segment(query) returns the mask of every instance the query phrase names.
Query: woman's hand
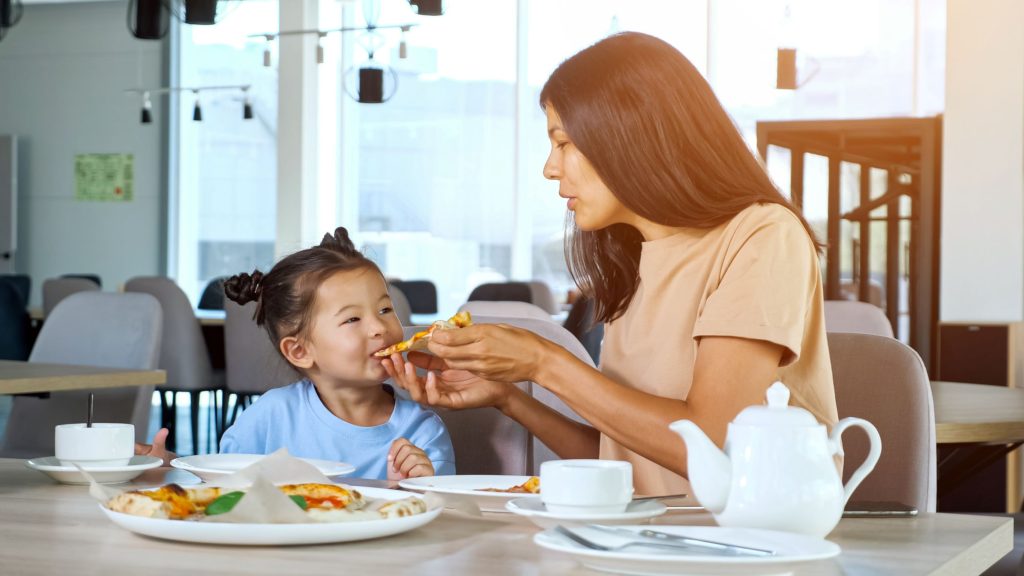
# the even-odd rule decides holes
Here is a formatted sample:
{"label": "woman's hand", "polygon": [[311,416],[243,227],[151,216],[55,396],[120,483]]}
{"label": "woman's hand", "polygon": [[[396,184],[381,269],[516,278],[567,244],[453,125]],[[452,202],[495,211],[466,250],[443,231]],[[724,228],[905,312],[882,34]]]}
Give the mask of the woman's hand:
{"label": "woman's hand", "polygon": [[442,359],[449,368],[468,371],[485,379],[505,382],[536,381],[539,370],[545,363],[545,359],[557,346],[527,330],[503,324],[478,324],[455,330],[438,330],[433,332],[428,346],[430,351]]}
{"label": "woman's hand", "polygon": [[[465,371],[449,369],[442,359],[433,356],[412,351],[407,362],[400,354],[394,354],[389,358],[382,360],[382,364],[389,375],[397,385],[409,392],[411,399],[418,403],[452,409],[462,409],[489,406],[500,408],[507,400],[510,384],[486,380]],[[416,373],[416,366],[429,370],[425,378],[419,377]]]}
{"label": "woman's hand", "polygon": [[162,459],[164,466],[168,466],[172,460],[178,457],[176,453],[166,450],[165,446],[167,437],[170,431],[166,428],[161,428],[155,435],[152,444],[135,443],[135,455],[155,456]]}
{"label": "woman's hand", "polygon": [[387,458],[387,480],[400,480],[415,477],[433,476],[435,471],[429,458],[423,450],[417,447],[405,438],[398,438],[391,445]]}

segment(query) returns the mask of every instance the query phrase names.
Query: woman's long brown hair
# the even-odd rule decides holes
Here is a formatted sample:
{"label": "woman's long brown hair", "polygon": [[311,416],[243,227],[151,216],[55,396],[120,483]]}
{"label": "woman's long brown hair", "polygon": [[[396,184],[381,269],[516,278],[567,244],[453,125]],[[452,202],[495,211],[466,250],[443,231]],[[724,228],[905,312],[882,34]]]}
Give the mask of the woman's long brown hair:
{"label": "woman's long brown hair", "polygon": [[[775,187],[702,76],[684,55],[666,42],[646,34],[627,32],[605,38],[563,62],[550,76],[539,97],[542,107],[553,106],[574,146],[588,159],[600,178],[621,203],[636,214],[655,223],[677,227],[712,228],[725,222],[755,203],[774,203],[787,207],[800,219],[812,240],[816,237],[804,218]],[[610,322],[624,313],[638,286],[642,236],[634,227],[620,223],[597,231],[578,231],[571,215],[567,218],[566,257],[570,272],[582,291],[596,300],[596,321]]]}

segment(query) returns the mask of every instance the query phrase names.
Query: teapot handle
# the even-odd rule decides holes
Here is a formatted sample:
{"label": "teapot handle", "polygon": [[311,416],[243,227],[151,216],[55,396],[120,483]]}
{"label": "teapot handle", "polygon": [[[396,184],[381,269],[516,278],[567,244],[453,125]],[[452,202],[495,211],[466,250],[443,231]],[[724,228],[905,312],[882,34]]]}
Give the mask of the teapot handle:
{"label": "teapot handle", "polygon": [[858,426],[864,429],[870,440],[870,448],[866,459],[850,478],[844,487],[844,507],[855,490],[863,480],[874,468],[880,458],[882,442],[877,430],[874,425],[867,421],[859,418],[848,417],[839,421],[833,429],[830,438],[830,442],[834,447],[833,454],[844,455],[841,437],[844,430],[851,426]]}

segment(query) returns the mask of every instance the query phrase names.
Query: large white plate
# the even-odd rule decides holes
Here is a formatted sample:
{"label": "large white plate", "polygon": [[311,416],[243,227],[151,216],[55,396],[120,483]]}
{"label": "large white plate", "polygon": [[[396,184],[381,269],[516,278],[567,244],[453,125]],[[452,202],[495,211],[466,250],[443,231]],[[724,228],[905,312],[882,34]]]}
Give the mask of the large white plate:
{"label": "large white plate", "polygon": [[663,503],[652,500],[631,502],[623,513],[611,514],[606,513],[594,514],[559,514],[548,511],[542,501],[537,498],[516,498],[507,502],[505,506],[508,511],[528,518],[535,524],[543,528],[551,528],[557,525],[573,526],[584,524],[628,524],[655,517],[664,514],[667,509]]}
{"label": "large white plate", "polygon": [[[776,531],[702,526],[681,526],[659,525],[655,528],[662,532],[772,550],[777,553],[770,557],[739,557],[712,555],[685,555],[655,548],[633,547],[608,552],[589,549],[552,530],[541,532],[534,536],[534,542],[544,548],[571,555],[584,566],[601,571],[635,575],[687,574],[720,575],[784,574],[796,569],[797,565],[808,562],[824,560],[837,556],[841,551],[840,546],[826,540],[803,535]],[[635,531],[651,528],[646,526],[620,526]]]}
{"label": "large white plate", "polygon": [[[258,524],[203,522],[146,518],[111,511],[100,503],[101,510],[116,524],[135,533],[162,539],[213,544],[254,545],[297,545],[342,542],[371,539],[398,534],[412,530],[431,522],[444,510],[438,505],[424,513],[411,516],[378,520],[326,523],[280,524]],[[356,487],[366,498],[392,500],[408,498],[408,492],[378,488]]]}
{"label": "large white plate", "polygon": [[[171,461],[171,466],[187,471],[194,474],[203,480],[209,482],[239,471],[265,457],[267,455],[249,454],[205,454],[178,458]],[[355,471],[355,467],[347,463],[321,460],[298,458],[313,465],[323,474],[328,477],[332,477],[349,475]]]}
{"label": "large white plate", "polygon": [[481,489],[492,488],[504,489],[525,483],[532,476],[500,475],[455,475],[451,476],[437,476],[410,478],[399,482],[399,486],[408,490],[423,492],[433,492],[444,495],[471,498],[482,510],[504,512],[506,502],[518,498],[539,498],[539,494],[532,494],[484,491]]}
{"label": "large white plate", "polygon": [[[111,467],[82,467],[100,484],[116,484],[126,482],[140,475],[143,471],[160,466],[163,462],[160,458],[149,456],[133,456],[127,466]],[[67,484],[89,484],[89,480],[75,467],[62,465],[56,457],[44,457],[31,459],[26,461],[26,466],[46,474],[59,482]]]}

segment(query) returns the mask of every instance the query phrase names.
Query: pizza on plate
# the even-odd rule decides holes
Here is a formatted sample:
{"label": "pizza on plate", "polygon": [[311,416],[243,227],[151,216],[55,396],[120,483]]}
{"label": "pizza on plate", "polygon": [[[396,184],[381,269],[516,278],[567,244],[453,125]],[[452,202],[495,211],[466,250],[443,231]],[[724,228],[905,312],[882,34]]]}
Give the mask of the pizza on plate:
{"label": "pizza on plate", "polygon": [[446,321],[442,320],[435,321],[425,330],[416,333],[407,340],[397,343],[375,353],[374,355],[378,357],[387,357],[395,353],[401,353],[409,351],[426,349],[432,333],[436,330],[447,330],[461,328],[472,325],[472,319],[469,311],[463,311],[454,315]]}
{"label": "pizza on plate", "polygon": [[[427,505],[422,499],[413,497],[399,500],[368,501],[356,490],[342,485],[308,483],[277,486],[279,490],[289,497],[308,514],[312,522],[333,522],[382,519],[409,516],[427,511]],[[109,500],[106,507],[113,511],[150,518],[180,520],[198,520],[230,511],[246,493],[239,491],[229,491],[216,487],[184,488],[176,484],[171,484],[152,490],[136,490],[122,493]]]}
{"label": "pizza on plate", "polygon": [[512,493],[519,493],[540,494],[540,481],[539,477],[533,476],[523,483],[507,488],[491,488],[477,489],[481,491]]}

